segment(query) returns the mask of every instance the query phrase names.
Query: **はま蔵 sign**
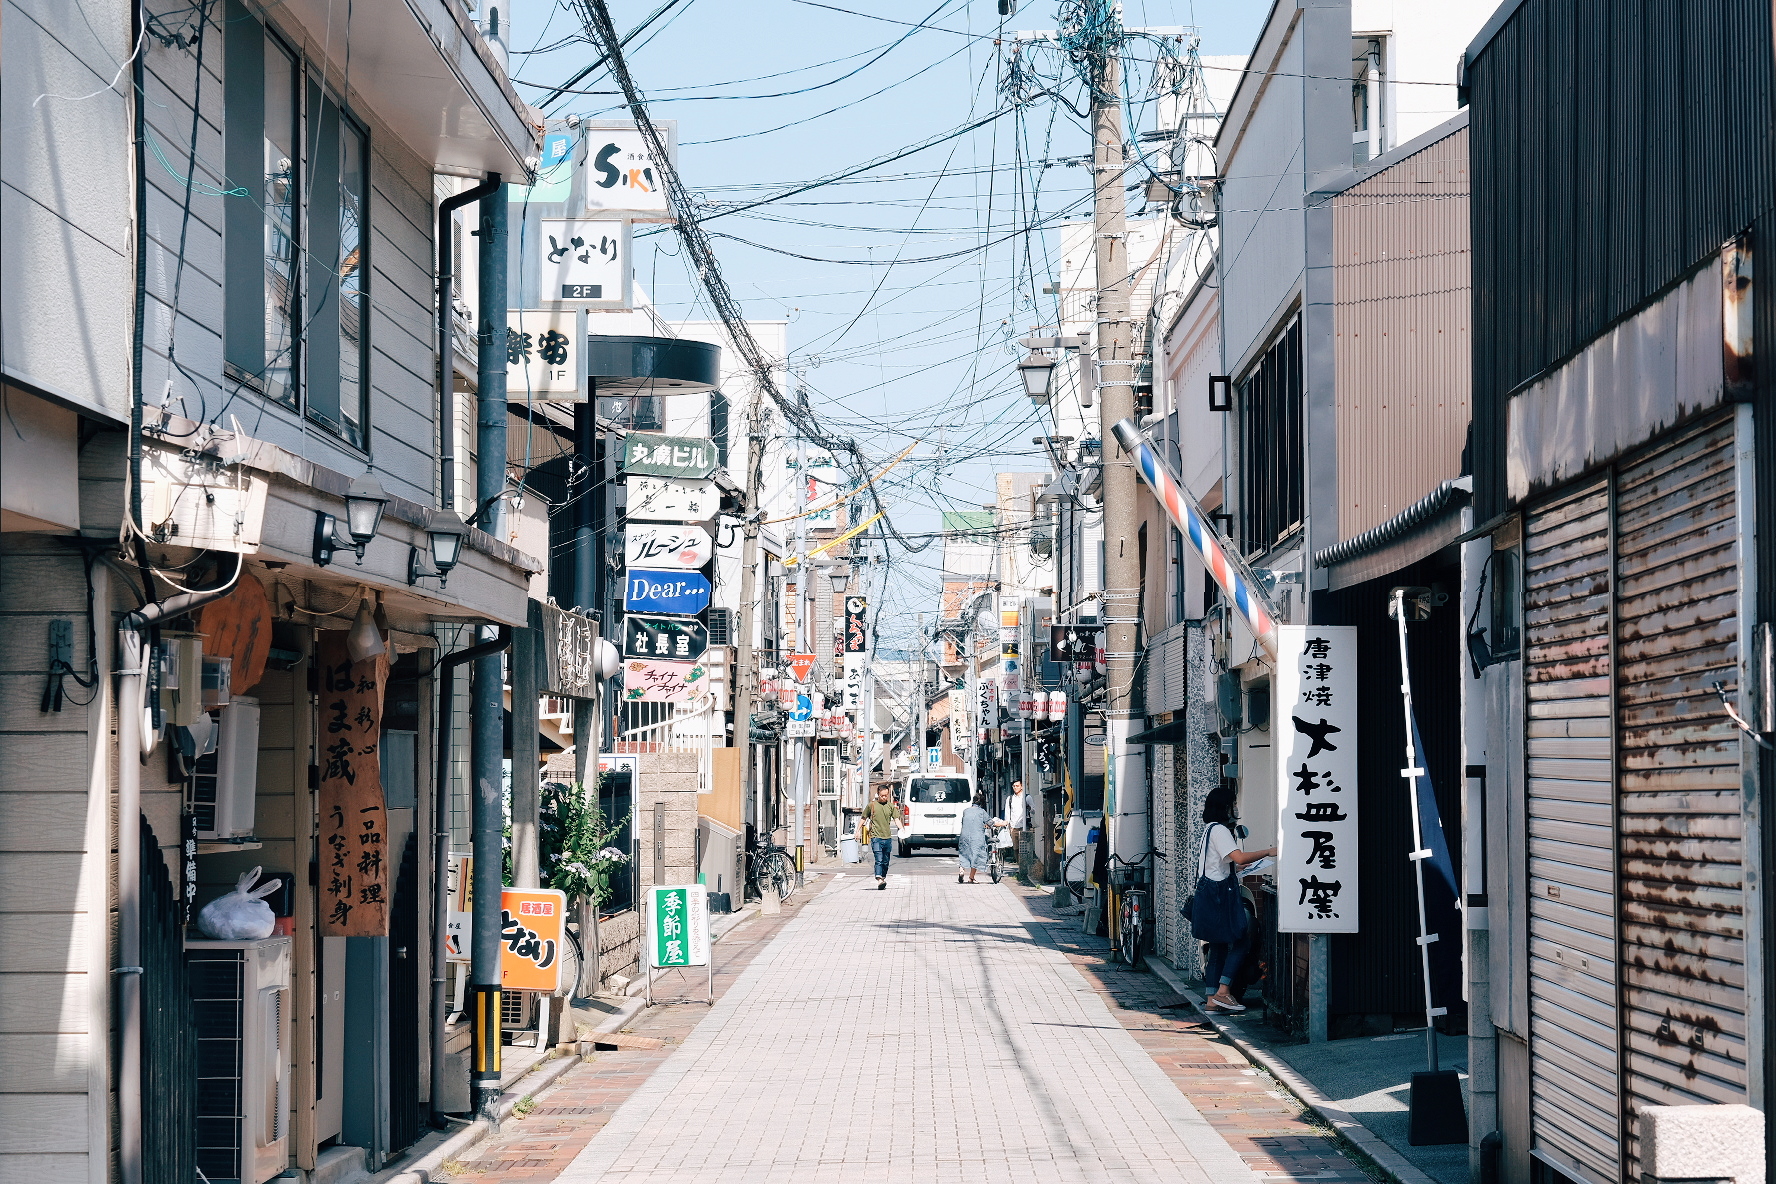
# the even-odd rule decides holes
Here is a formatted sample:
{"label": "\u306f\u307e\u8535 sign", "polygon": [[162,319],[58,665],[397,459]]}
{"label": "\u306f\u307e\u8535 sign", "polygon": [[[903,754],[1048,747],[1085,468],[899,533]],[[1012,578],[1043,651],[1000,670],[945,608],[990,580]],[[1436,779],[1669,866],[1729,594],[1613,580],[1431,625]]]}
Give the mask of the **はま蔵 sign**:
{"label": "\u306f\u307e\u8535 sign", "polygon": [[1295,933],[1353,933],[1358,931],[1358,813],[1356,628],[1351,626],[1284,626],[1277,626],[1278,657],[1274,679],[1273,736],[1279,812],[1276,877],[1279,931]]}

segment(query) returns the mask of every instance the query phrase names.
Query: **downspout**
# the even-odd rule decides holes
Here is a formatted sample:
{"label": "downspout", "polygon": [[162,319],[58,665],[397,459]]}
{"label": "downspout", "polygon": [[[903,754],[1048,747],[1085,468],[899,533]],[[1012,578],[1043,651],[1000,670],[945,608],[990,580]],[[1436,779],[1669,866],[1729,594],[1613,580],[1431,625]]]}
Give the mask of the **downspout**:
{"label": "downspout", "polygon": [[439,707],[437,762],[434,779],[433,932],[431,999],[431,1122],[435,1129],[448,1125],[440,1105],[440,1084],[445,1062],[446,1026],[445,995],[448,967],[446,952],[448,929],[449,792],[453,734],[450,717],[454,694],[454,676],[457,666],[503,650],[511,643],[511,627],[501,626],[497,638],[446,656],[438,665],[437,700]]}
{"label": "downspout", "polygon": [[118,963],[116,967],[119,1034],[118,1104],[120,1177],[124,1184],[142,1184],[144,1174],[142,1073],[142,966],[140,874],[141,760],[153,747],[143,720],[148,654],[145,632],[160,621],[185,614],[230,594],[239,580],[245,563],[238,554],[234,576],[219,588],[176,595],[158,603],[150,603],[122,618],[117,629],[118,719],[118,828],[117,833]]}
{"label": "downspout", "polygon": [[457,209],[499,190],[502,183],[502,174],[489,172],[481,183],[440,203],[438,208],[436,294],[439,368],[440,480],[439,505],[453,511],[456,504],[455,410],[453,360],[454,214]]}

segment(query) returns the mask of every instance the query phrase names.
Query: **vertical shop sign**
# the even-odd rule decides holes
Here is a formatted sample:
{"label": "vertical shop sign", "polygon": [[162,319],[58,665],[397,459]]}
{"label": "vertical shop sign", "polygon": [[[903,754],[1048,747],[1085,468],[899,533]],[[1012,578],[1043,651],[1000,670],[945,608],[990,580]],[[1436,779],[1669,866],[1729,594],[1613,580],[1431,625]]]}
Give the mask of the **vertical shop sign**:
{"label": "vertical shop sign", "polygon": [[845,602],[845,652],[862,654],[868,651],[867,600],[864,596],[848,596]]}
{"label": "vertical shop sign", "polygon": [[660,968],[706,965],[709,960],[709,930],[705,887],[698,885],[654,886],[648,890],[648,933],[647,946],[650,966]]}
{"label": "vertical shop sign", "polygon": [[1276,738],[1277,799],[1279,808],[1277,884],[1280,932],[1300,933],[1353,933],[1358,931],[1358,805],[1356,659],[1357,631],[1353,626],[1284,626],[1278,626],[1273,734]]}
{"label": "vertical shop sign", "polygon": [[323,936],[362,937],[388,935],[389,871],[386,857],[387,815],[380,775],[380,729],[388,662],[387,653],[354,663],[347,654],[345,631],[321,631],[317,645],[320,713],[318,735],[321,769],[318,788],[320,821],[319,882],[321,932]]}

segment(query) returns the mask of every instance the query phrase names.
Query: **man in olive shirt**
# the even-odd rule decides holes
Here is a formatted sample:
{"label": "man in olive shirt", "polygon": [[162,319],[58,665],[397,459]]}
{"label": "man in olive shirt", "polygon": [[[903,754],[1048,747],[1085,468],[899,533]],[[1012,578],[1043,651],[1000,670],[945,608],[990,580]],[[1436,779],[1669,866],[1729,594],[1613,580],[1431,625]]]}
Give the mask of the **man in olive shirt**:
{"label": "man in olive shirt", "polygon": [[880,785],[874,801],[870,803],[860,827],[867,837],[873,854],[878,890],[885,890],[887,874],[895,832],[899,821],[899,813],[891,799],[891,788],[887,785]]}

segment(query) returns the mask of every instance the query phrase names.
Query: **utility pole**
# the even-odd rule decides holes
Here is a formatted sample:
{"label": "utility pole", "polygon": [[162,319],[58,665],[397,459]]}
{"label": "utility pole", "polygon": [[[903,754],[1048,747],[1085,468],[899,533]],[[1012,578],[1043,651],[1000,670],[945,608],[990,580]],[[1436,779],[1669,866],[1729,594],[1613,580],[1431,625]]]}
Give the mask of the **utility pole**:
{"label": "utility pole", "polygon": [[1093,130],[1094,256],[1097,293],[1094,385],[1100,409],[1104,528],[1106,537],[1102,615],[1107,666],[1106,731],[1106,828],[1112,855],[1126,862],[1143,858],[1149,849],[1149,823],[1145,787],[1145,753],[1129,744],[1128,737],[1140,729],[1134,698],[1134,681],[1140,642],[1140,577],[1137,515],[1139,480],[1131,458],[1114,444],[1113,424],[1134,415],[1134,388],[1137,380],[1129,302],[1129,269],[1126,228],[1124,139],[1120,103],[1120,27],[1116,7],[1105,0],[1093,0],[1100,20],[1112,27],[1091,78],[1091,118]]}
{"label": "utility pole", "polygon": [[[811,618],[813,602],[813,566],[807,557],[808,547],[807,517],[808,487],[807,471],[808,457],[806,440],[799,440],[797,445],[796,500],[797,607],[796,618],[796,653],[814,653],[815,632]],[[799,736],[795,741],[791,779],[793,806],[792,846],[799,851],[805,844],[804,806],[808,796],[814,739]],[[808,688],[811,705],[816,694],[814,673],[810,670]],[[815,652],[816,665],[820,665],[820,656]]]}
{"label": "utility pole", "polygon": [[747,476],[738,625],[739,636],[736,660],[734,743],[742,754],[744,811],[747,818],[759,818],[755,802],[757,791],[757,774],[751,738],[751,721],[757,681],[754,634],[759,539],[762,526],[762,477],[766,432],[763,387],[756,381],[747,414]]}

